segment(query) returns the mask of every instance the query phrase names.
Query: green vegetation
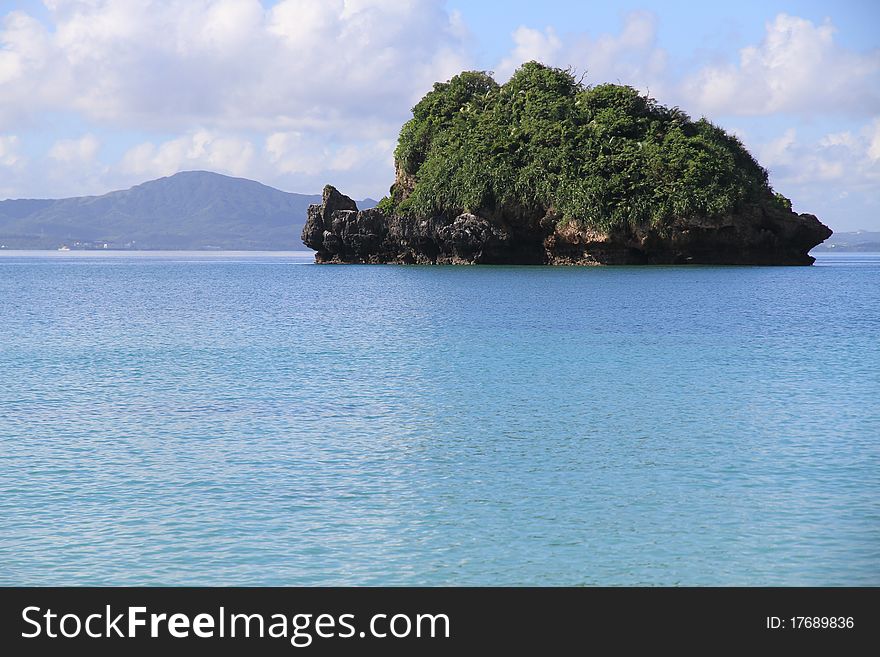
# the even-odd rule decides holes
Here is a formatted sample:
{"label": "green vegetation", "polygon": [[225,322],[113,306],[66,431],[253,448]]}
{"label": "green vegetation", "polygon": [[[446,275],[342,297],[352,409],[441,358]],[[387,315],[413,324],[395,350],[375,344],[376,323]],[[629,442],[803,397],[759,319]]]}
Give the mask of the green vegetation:
{"label": "green vegetation", "polygon": [[376,208],[386,214],[392,214],[395,208],[393,200],[389,196],[385,196],[377,203]]}
{"label": "green vegetation", "polygon": [[792,204],[790,200],[786,197],[780,193],[776,192],[773,195],[773,199],[776,205],[783,210],[792,211]]}
{"label": "green vegetation", "polygon": [[736,138],[704,119],[694,122],[678,108],[666,108],[628,86],[606,84],[590,87],[580,84],[569,72],[532,62],[523,65],[505,85],[498,85],[486,72],[464,72],[446,83],[439,83],[413,108],[413,118],[402,127],[395,156],[402,175],[415,181],[415,186],[396,184],[379,207],[417,216],[468,213],[511,216],[540,215],[552,208],[562,221],[576,221],[587,227],[608,230],[628,225],[644,225],[684,216],[714,216],[731,212],[770,195],[766,172]]}

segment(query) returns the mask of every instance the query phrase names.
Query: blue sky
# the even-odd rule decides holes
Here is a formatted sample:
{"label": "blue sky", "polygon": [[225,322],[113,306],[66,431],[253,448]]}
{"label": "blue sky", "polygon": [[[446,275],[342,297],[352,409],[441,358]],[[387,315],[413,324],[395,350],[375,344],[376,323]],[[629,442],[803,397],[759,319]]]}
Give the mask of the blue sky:
{"label": "blue sky", "polygon": [[691,2],[622,2],[383,0],[0,0],[0,198],[51,197],[103,193],[181,170],[206,169],[252,178],[285,190],[313,193],[328,181],[354,196],[382,196],[393,178],[392,152],[399,127],[412,105],[432,84],[465,69],[493,70],[501,82],[521,63],[530,59],[587,72],[586,83],[611,81],[630,84],[697,117],[704,115],[738,135],[770,171],[775,188],[792,198],[796,210],[813,212],[836,230],[880,229],[880,3],[868,1],[695,3]]}

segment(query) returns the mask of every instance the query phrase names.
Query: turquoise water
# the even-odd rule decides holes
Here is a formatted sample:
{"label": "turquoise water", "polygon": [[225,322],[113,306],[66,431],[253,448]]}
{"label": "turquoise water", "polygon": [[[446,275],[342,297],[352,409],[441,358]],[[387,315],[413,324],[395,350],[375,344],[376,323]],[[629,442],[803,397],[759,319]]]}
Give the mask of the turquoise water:
{"label": "turquoise water", "polygon": [[500,585],[685,584],[879,585],[880,564],[880,255],[822,255],[814,268],[640,267],[617,268],[313,266],[306,254],[73,254],[0,255],[0,584]]}

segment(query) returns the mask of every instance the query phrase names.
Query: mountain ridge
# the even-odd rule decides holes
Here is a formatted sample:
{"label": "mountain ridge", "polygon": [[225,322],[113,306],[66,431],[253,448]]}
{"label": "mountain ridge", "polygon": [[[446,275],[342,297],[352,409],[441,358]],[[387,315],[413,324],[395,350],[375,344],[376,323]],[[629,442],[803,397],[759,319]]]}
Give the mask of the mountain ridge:
{"label": "mountain ridge", "polygon": [[[21,248],[50,249],[65,246],[72,248],[302,250],[299,233],[305,221],[307,206],[320,201],[321,195],[285,192],[256,181],[207,171],[183,171],[172,175],[144,182],[124,190],[115,190],[102,195],[49,199],[8,199],[0,202],[0,246],[10,249]],[[376,203],[371,199],[364,199],[366,207]]]}
{"label": "mountain ridge", "polygon": [[828,252],[835,252],[872,253],[880,252],[880,231],[856,230],[858,231],[837,232],[827,241],[814,247],[813,251]]}

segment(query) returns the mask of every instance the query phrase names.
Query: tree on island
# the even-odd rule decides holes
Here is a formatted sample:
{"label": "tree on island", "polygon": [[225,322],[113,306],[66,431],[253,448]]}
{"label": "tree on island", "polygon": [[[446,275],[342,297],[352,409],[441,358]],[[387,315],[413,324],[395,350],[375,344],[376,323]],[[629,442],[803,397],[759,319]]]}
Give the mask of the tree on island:
{"label": "tree on island", "polygon": [[704,118],[695,122],[678,107],[667,108],[629,86],[610,84],[584,86],[568,71],[529,62],[520,67],[506,84],[498,85],[487,72],[466,72],[438,84],[413,108],[413,118],[403,126],[395,153],[399,179],[380,206],[386,211],[423,216],[469,212],[481,215],[536,213],[552,208],[562,222],[577,221],[585,227],[607,231],[627,225],[656,225],[678,216],[715,216],[736,212],[747,204],[769,199],[790,210],[789,200],[772,192],[766,172],[736,138]]}

